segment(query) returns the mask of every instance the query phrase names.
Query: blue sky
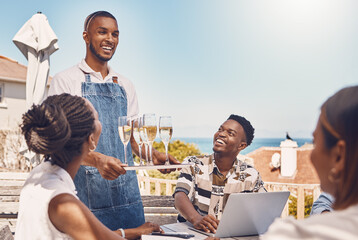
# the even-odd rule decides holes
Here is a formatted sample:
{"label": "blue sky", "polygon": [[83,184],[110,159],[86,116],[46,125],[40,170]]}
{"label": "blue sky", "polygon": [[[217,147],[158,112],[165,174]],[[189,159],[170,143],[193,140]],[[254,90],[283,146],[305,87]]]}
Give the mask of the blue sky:
{"label": "blue sky", "polygon": [[120,44],[110,64],[118,72],[130,79],[136,87],[141,113],[154,112],[158,115],[173,115],[174,137],[211,137],[221,123],[232,113],[244,116],[256,127],[256,137],[284,137],[287,130],[293,138],[310,137],[318,117],[320,105],[331,95],[342,87],[358,84],[358,2],[345,0],[268,0],[264,1],[222,0],[140,0],[86,1],[31,1],[2,1],[0,23],[2,31],[0,41],[0,54],[27,65],[27,61],[12,42],[12,38],[25,22],[38,11],[44,12],[57,36],[60,49],[51,56],[51,76],[77,63],[85,56],[85,46],[82,38],[83,22],[87,15],[98,10],[107,10],[116,16],[120,30]]}

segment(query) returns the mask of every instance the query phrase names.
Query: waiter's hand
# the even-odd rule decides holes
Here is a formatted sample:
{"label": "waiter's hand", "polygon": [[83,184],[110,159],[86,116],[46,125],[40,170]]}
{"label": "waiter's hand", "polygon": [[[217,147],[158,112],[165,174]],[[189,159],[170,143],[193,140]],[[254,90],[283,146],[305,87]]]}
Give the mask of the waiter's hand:
{"label": "waiter's hand", "polygon": [[[153,161],[154,165],[164,165],[166,160],[166,154],[158,151],[153,148]],[[170,164],[180,164],[180,162],[172,156],[173,155],[168,154],[168,159],[169,157]],[[177,169],[161,169],[160,172],[165,174],[176,170]]]}
{"label": "waiter's hand", "polygon": [[126,173],[126,171],[123,167],[129,165],[121,163],[119,159],[109,156],[96,152],[90,152],[86,157],[83,164],[86,165],[92,166],[97,168],[102,177],[108,180],[113,180],[117,178],[118,178],[118,176]]}
{"label": "waiter's hand", "polygon": [[204,216],[201,216],[194,220],[193,223],[194,227],[197,229],[202,230],[209,233],[209,232],[214,233],[216,232],[217,227],[219,223],[219,219],[218,221],[213,215],[208,215]]}

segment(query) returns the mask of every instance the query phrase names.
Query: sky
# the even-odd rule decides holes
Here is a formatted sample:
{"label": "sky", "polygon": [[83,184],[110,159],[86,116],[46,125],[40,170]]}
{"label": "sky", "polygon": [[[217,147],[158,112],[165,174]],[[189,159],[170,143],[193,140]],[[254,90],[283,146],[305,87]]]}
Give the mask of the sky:
{"label": "sky", "polygon": [[27,61],[11,40],[24,23],[34,14],[39,11],[46,15],[51,26],[58,38],[59,50],[51,55],[51,76],[76,64],[85,56],[85,45],[82,37],[83,23],[88,14],[98,10],[110,11],[117,18],[120,32],[120,42],[115,54],[109,64],[118,72],[132,81],[137,91],[140,113],[155,113],[158,119],[161,115],[173,116],[173,137],[211,137],[218,128],[232,113],[246,117],[254,127],[256,137],[271,137],[284,138],[287,131],[292,138],[310,138],[317,121],[321,104],[330,96],[345,86],[358,85],[358,1],[338,0],[249,0],[161,0],[63,1],[18,0],[16,1],[2,1],[0,19],[0,54],[27,66]]}

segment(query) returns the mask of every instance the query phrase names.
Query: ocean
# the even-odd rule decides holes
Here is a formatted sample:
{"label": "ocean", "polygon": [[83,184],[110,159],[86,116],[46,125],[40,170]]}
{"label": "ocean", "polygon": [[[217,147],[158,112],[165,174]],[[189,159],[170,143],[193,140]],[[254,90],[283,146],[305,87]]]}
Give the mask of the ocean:
{"label": "ocean", "polygon": [[[284,138],[254,138],[253,142],[247,148],[240,152],[240,154],[246,154],[251,152],[259,148],[264,146],[269,147],[279,147],[281,142],[285,140]],[[196,144],[202,153],[205,153],[212,154],[213,140],[212,138],[173,138],[173,140],[180,140],[187,143],[192,143]],[[299,139],[294,139],[292,140],[296,141],[299,147],[305,144],[306,143],[312,143],[312,139],[310,138],[297,138]]]}

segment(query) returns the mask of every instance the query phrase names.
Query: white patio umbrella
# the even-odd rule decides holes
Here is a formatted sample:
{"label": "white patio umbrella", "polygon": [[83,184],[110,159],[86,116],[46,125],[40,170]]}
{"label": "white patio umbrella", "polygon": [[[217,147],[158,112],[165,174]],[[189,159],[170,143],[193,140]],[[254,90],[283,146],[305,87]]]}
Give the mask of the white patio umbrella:
{"label": "white patio umbrella", "polygon": [[[34,104],[38,104],[42,102],[46,96],[45,90],[49,75],[50,59],[50,55],[59,49],[57,43],[58,39],[54,32],[50,26],[46,16],[40,12],[32,16],[21,28],[16,34],[13,39],[14,44],[19,48],[28,61],[26,84],[26,104],[28,109]],[[25,148],[19,152],[24,155],[30,165],[30,168],[37,165],[40,161],[40,156]]]}
{"label": "white patio umbrella", "polygon": [[49,77],[50,55],[59,49],[57,42],[59,40],[50,26],[46,16],[40,12],[38,12],[29,19],[16,34],[13,39],[14,44],[19,48],[28,61],[26,84],[26,100],[27,108],[31,107],[32,104],[38,104],[44,101],[46,85]]}

